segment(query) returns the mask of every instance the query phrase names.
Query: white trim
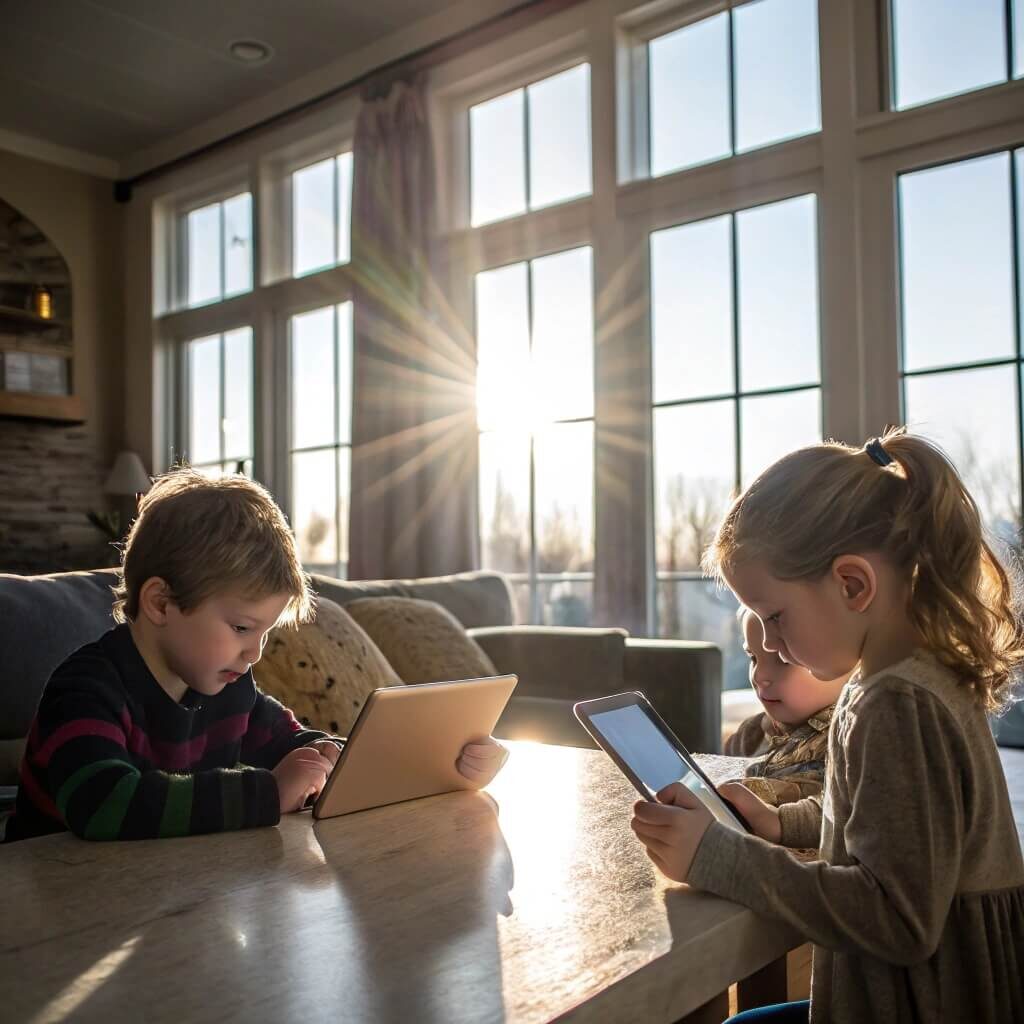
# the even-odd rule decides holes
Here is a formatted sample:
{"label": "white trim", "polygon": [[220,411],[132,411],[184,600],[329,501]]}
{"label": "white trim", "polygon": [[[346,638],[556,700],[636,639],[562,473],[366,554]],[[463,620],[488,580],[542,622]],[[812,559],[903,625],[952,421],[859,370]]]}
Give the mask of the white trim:
{"label": "white trim", "polygon": [[119,166],[117,161],[74,148],[65,146],[0,128],[0,149],[51,164],[113,181],[119,177]]}

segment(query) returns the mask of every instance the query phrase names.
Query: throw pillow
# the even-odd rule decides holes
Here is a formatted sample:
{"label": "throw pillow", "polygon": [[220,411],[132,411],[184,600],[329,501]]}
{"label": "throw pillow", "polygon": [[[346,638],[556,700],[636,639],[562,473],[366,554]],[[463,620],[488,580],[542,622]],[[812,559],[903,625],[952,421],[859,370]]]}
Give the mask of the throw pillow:
{"label": "throw pillow", "polygon": [[285,627],[273,631],[268,639],[261,661],[253,668],[257,686],[290,709],[304,725],[346,737],[367,696],[376,688],[400,685],[402,681],[363,629],[337,604],[322,597],[318,599],[316,621],[293,629]]}
{"label": "throw pillow", "polygon": [[498,674],[493,663],[477,642],[468,636],[463,626],[450,612],[435,602],[411,598],[381,597],[361,599],[346,604],[345,609],[370,637],[405,683],[421,683],[489,676]]}

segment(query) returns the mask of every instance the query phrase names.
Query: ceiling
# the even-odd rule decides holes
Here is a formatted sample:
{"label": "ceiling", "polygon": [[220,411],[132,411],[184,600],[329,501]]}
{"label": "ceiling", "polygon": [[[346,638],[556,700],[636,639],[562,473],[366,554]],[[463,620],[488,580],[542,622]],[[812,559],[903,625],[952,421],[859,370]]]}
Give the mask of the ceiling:
{"label": "ceiling", "polygon": [[[478,22],[513,3],[448,0],[229,0],[0,0],[0,130],[70,149],[106,161],[121,173],[138,170],[139,155],[159,147],[213,119],[223,122],[242,105],[281,94],[283,110],[297,99],[296,86],[305,76],[323,92],[324,77],[309,73],[333,65],[344,75],[346,58],[373,46],[383,55],[389,36],[406,46],[385,59],[394,59],[414,48],[467,26],[467,17]],[[230,42],[252,38],[271,45],[274,57],[261,65],[244,65],[228,54]]]}

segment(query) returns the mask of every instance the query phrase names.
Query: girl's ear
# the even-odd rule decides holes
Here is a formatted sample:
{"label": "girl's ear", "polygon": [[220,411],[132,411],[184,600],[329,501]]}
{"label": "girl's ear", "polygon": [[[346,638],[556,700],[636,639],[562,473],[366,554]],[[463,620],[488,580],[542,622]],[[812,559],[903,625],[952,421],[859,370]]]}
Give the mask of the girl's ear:
{"label": "girl's ear", "polygon": [[144,615],[152,624],[159,626],[166,625],[168,608],[171,601],[171,594],[170,589],[164,580],[158,577],[151,577],[145,581],[140,589],[138,602],[140,614]]}
{"label": "girl's ear", "polygon": [[839,588],[842,601],[851,612],[863,613],[869,608],[877,592],[877,579],[873,566],[866,558],[856,555],[840,555],[832,562],[831,577]]}

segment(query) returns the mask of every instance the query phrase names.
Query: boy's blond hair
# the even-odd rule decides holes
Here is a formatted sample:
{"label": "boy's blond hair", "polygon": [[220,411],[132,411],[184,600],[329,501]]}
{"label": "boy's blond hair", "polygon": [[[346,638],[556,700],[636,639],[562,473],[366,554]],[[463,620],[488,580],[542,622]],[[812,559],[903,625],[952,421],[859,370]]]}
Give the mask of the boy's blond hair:
{"label": "boy's blond hair", "polygon": [[291,597],[279,621],[294,624],[311,620],[314,604],[309,577],[300,564],[294,538],[283,513],[265,488],[244,476],[229,476],[213,481],[187,466],[180,466],[157,478],[142,500],[124,546],[120,580],[114,591],[113,616],[119,623],[137,618],[140,587],[154,576],[165,581],[178,608],[185,612],[193,610],[205,599],[226,591],[236,591],[251,599],[286,593]]}
{"label": "boy's blond hair", "polygon": [[986,540],[978,508],[952,463],[937,445],[902,428],[891,428],[879,442],[890,461],[881,467],[867,450],[830,441],[792,452],[769,467],[733,502],[703,560],[704,571],[724,581],[723,573],[738,564],[761,560],[775,577],[786,580],[821,580],[839,554],[877,551],[884,555],[911,583],[908,616],[937,658],[956,673],[988,710],[998,710],[1009,701],[1014,675],[1024,663],[1024,627],[1014,581]]}

